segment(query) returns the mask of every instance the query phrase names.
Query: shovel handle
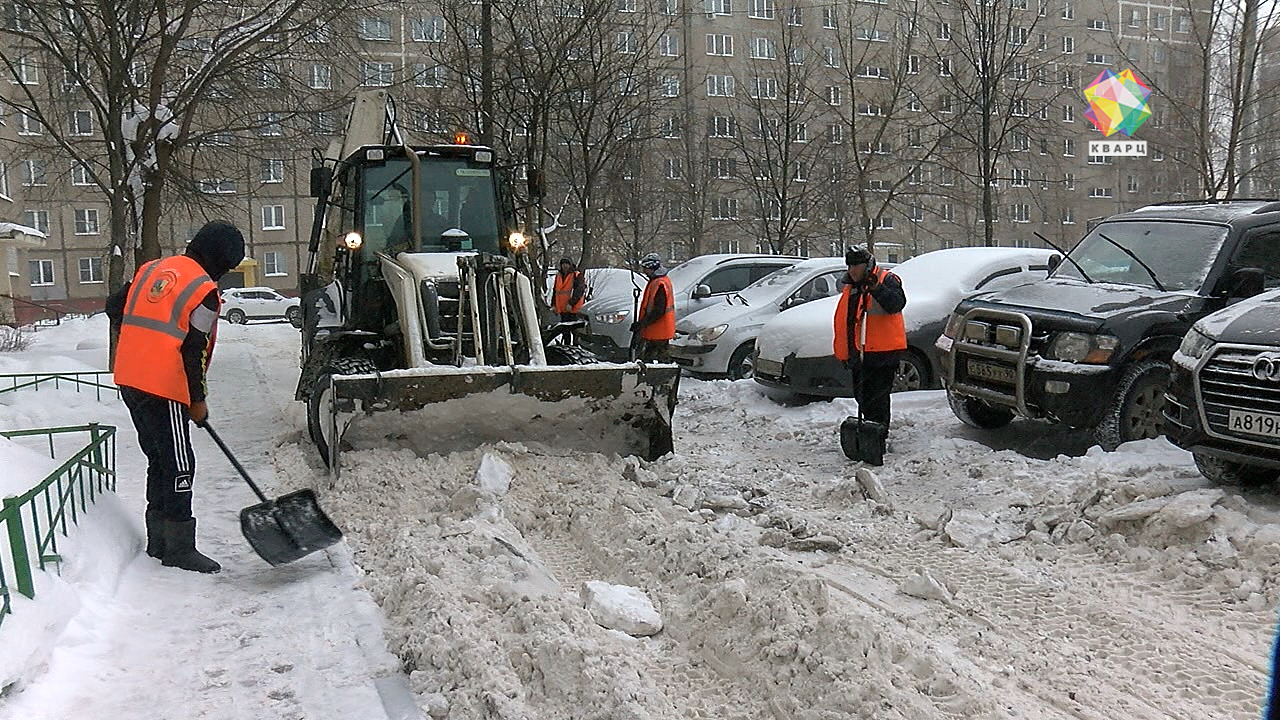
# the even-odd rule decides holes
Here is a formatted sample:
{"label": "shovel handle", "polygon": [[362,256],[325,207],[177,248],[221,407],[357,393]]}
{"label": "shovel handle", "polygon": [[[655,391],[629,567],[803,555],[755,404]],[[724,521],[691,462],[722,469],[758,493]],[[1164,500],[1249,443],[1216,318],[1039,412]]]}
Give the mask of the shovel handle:
{"label": "shovel handle", "polygon": [[262,502],[267,503],[268,499],[250,477],[245,469],[232,453],[210,424],[207,420],[198,424],[205,429],[248,485]]}

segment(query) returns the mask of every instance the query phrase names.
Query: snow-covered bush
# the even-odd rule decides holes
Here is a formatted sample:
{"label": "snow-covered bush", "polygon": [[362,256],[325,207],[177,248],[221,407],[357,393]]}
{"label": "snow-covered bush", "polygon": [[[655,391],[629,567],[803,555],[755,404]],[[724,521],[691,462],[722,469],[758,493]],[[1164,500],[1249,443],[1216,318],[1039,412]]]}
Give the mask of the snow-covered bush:
{"label": "snow-covered bush", "polygon": [[15,352],[24,350],[28,347],[29,341],[28,336],[17,329],[12,327],[0,325],[0,352]]}

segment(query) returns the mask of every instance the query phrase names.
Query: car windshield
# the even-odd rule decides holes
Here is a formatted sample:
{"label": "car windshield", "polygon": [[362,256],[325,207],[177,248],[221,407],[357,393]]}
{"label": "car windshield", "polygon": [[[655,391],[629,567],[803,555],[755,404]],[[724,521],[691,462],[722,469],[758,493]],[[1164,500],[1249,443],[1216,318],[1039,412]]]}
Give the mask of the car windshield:
{"label": "car windshield", "polygon": [[[1227,233],[1227,228],[1217,225],[1168,221],[1116,221],[1101,224],[1089,233],[1069,254],[1072,261],[1064,261],[1054,272],[1052,276],[1156,288],[1157,284],[1152,278],[1152,272],[1164,288],[1173,291],[1199,291]],[[1117,245],[1124,247],[1142,262],[1137,261]]]}
{"label": "car windshield", "polygon": [[[394,160],[366,169],[364,186],[365,204],[364,232],[366,248],[373,250],[436,252],[470,250],[499,253],[499,226],[495,198],[495,185],[490,167],[461,158],[424,157],[421,164],[421,242],[411,247],[408,229],[412,176],[408,160]],[[465,239],[442,239],[442,233],[453,228],[464,230],[469,237]]]}
{"label": "car windshield", "polygon": [[753,294],[763,288],[773,292],[780,292],[784,287],[792,284],[813,271],[813,267],[801,267],[801,265],[794,265],[777,271],[758,280],[743,290],[743,294]]}
{"label": "car windshield", "polygon": [[668,270],[668,275],[676,291],[680,292],[682,288],[687,288],[703,276],[709,266],[707,262],[694,259],[680,264]]}

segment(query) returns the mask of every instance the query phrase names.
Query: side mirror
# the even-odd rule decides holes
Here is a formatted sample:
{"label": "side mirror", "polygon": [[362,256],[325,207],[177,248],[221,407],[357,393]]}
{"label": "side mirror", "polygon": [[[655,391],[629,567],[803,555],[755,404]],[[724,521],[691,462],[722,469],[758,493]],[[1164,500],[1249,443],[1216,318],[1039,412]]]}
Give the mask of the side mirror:
{"label": "side mirror", "polygon": [[1235,270],[1229,277],[1226,284],[1228,289],[1227,294],[1228,299],[1245,299],[1262,293],[1265,288],[1265,273],[1263,269],[1255,267],[1248,267]]}
{"label": "side mirror", "polygon": [[1055,254],[1050,256],[1047,263],[1048,267],[1048,273],[1051,274],[1060,266],[1063,261],[1063,256]]}
{"label": "side mirror", "polygon": [[310,172],[310,196],[314,198],[319,198],[325,196],[328,192],[332,178],[332,169],[326,166],[320,166],[318,167],[313,167]]}
{"label": "side mirror", "polygon": [[711,288],[705,284],[699,284],[694,290],[692,297],[695,299],[702,299],[712,296]]}

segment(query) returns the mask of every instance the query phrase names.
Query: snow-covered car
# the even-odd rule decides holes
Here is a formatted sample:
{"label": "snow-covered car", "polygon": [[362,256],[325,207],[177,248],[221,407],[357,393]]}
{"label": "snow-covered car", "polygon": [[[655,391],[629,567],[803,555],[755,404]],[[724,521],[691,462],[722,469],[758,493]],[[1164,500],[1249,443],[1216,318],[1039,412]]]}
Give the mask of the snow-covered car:
{"label": "snow-covered car", "polygon": [[[720,303],[726,296],[740,291],[760,279],[799,262],[805,258],[790,256],[739,254],[713,254],[693,258],[670,269],[668,273],[675,296],[675,310],[677,320],[706,307]],[[624,295],[613,295],[588,301],[582,311],[588,318],[588,331],[578,336],[578,344],[600,356],[611,359],[626,359],[631,341],[630,326],[634,319],[636,299],[629,291]]]}
{"label": "snow-covered car", "polygon": [[[626,298],[629,302],[633,296],[633,289],[643,290],[647,280],[642,274],[623,268],[606,267],[602,268],[589,268],[583,271],[586,285],[586,302],[608,298]],[[548,269],[546,276],[545,300],[551,304],[555,278],[558,273],[557,269]]]}
{"label": "snow-covered car", "polygon": [[767,276],[739,292],[727,296],[722,303],[691,313],[678,322],[675,337],[670,347],[671,358],[683,367],[695,373],[725,375],[734,380],[752,376],[755,340],[762,326],[782,311],[833,295],[846,268],[842,257],[806,260]]}
{"label": "snow-covered car", "polygon": [[[1061,255],[1051,250],[1012,248],[971,247],[937,250],[907,260],[892,269],[902,280],[908,301],[903,313],[907,331],[908,351],[903,354],[893,390],[898,391],[940,387],[941,357],[935,343],[957,302],[975,291],[1017,286],[1045,278]],[[834,296],[780,313],[759,331],[753,378],[762,384],[806,396],[847,397],[853,394],[853,376],[834,356],[832,348],[834,332],[833,319],[838,298]]]}
{"label": "snow-covered car", "polygon": [[229,322],[236,324],[243,324],[252,319],[285,319],[296,327],[301,327],[302,319],[299,298],[286,297],[270,287],[229,288],[221,293],[222,301],[221,316]]}

